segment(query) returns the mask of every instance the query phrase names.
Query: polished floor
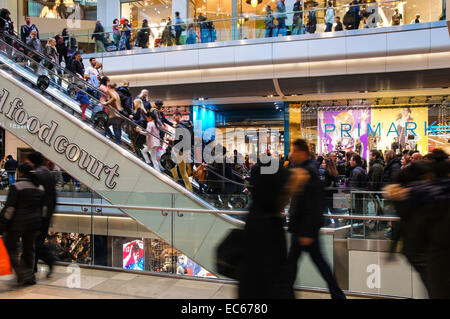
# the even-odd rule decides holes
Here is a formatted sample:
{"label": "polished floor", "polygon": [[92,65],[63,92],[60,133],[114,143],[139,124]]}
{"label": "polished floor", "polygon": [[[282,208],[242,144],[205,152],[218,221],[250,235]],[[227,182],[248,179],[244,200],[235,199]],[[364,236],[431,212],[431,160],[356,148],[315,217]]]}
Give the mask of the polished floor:
{"label": "polished floor", "polygon": [[[130,273],[79,268],[79,278],[73,270],[65,266],[57,266],[52,279],[47,279],[45,269],[40,266],[37,285],[22,287],[17,285],[14,276],[6,276],[0,277],[0,299],[133,299],[140,298],[163,299],[232,299],[236,298],[237,287],[233,284],[200,281]],[[297,292],[297,298],[312,299],[330,299],[329,294],[312,292]]]}

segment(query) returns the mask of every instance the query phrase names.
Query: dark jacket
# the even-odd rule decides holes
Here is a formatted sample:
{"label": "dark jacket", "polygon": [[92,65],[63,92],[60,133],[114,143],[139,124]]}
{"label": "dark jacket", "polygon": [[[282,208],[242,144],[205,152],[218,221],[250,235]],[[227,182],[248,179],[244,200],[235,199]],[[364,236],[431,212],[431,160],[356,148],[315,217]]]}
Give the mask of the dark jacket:
{"label": "dark jacket", "polygon": [[76,73],[74,74],[80,74],[78,75],[84,76],[85,70],[83,63],[75,59],[73,59],[72,62],[72,72]]}
{"label": "dark jacket", "polygon": [[0,14],[0,32],[6,32],[10,34],[10,35],[14,35],[14,28],[13,21],[8,17],[7,19],[7,13],[10,12],[6,9],[1,9]]}
{"label": "dark jacket", "polygon": [[26,42],[26,40],[30,35],[30,34],[33,29],[36,30],[37,34],[37,38],[39,39],[39,31],[37,27],[33,24],[29,25],[31,26],[23,25],[21,27],[20,32],[21,36],[21,40],[22,42]]}
{"label": "dark jacket", "polygon": [[[267,299],[281,299],[294,298],[292,287],[289,280],[289,276],[287,256],[287,246],[285,232],[283,228],[283,220],[279,214],[282,210],[282,203],[280,199],[284,191],[284,186],[289,176],[288,170],[282,168],[275,174],[259,174],[254,181],[255,185],[252,191],[252,203],[250,207],[245,226],[243,245],[244,257],[239,268],[239,298],[244,299],[250,298]],[[265,256],[267,263],[255,263],[261,256]]]}
{"label": "dark jacket", "polygon": [[384,170],[383,179],[383,183],[384,185],[392,183],[396,172],[401,168],[401,163],[399,158],[395,157],[387,164]]}
{"label": "dark jacket", "polygon": [[127,87],[122,86],[116,89],[116,90],[119,95],[121,100],[121,104],[123,108],[128,115],[132,115],[133,113],[133,103],[130,91],[129,90]]}
{"label": "dark jacket", "polygon": [[3,212],[4,217],[7,221],[7,231],[14,231],[18,232],[27,231],[38,231],[41,226],[43,217],[46,212],[46,208],[44,211],[45,201],[45,194],[43,186],[37,186],[28,179],[18,179],[14,185],[10,186],[6,203]]}
{"label": "dark jacket", "polygon": [[41,166],[35,169],[35,174],[40,185],[44,187],[45,192],[45,196],[47,211],[48,212],[46,218],[49,221],[52,216],[56,207],[56,200],[57,196],[56,191],[56,181],[54,176],[48,168],[44,166]]}
{"label": "dark jacket", "polygon": [[150,29],[147,24],[147,26],[143,26],[141,30],[140,29],[137,35],[137,46],[143,48],[148,48],[148,44],[150,35]]}
{"label": "dark jacket", "polygon": [[301,237],[317,238],[319,234],[319,230],[323,225],[324,197],[323,187],[320,181],[318,172],[315,165],[312,160],[307,160],[299,166],[308,171],[310,177],[300,192],[295,193],[292,198],[290,210],[289,232]]}
{"label": "dark jacket", "polygon": [[67,67],[68,59],[68,49],[64,42],[62,43],[57,43],[56,46],[57,51],[59,55],[59,64],[61,64],[63,59]]}
{"label": "dark jacket", "polygon": [[380,191],[383,185],[383,184],[384,162],[380,159],[376,159],[376,160],[370,162],[370,167],[368,175],[368,187],[369,191]]}
{"label": "dark jacket", "polygon": [[104,42],[105,37],[104,33],[104,29],[102,25],[100,24],[96,24],[93,35],[90,37],[96,41]]}
{"label": "dark jacket", "polygon": [[365,189],[367,186],[367,174],[365,170],[361,167],[359,166],[355,166],[357,167],[354,167],[351,173],[349,183],[349,187],[354,188],[361,189]]}
{"label": "dark jacket", "polygon": [[4,169],[5,169],[7,173],[15,173],[17,169],[18,165],[17,161],[12,158],[10,159],[9,159],[5,162]]}

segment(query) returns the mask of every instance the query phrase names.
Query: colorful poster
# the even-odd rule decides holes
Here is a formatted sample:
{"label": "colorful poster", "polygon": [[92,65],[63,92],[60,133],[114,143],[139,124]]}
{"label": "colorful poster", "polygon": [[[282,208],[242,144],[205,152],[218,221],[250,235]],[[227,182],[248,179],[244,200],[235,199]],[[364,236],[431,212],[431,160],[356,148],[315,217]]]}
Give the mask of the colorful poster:
{"label": "colorful poster", "polygon": [[135,240],[130,242],[123,245],[123,268],[133,270],[144,270],[144,244],[142,240]]}
{"label": "colorful poster", "polygon": [[215,278],[215,276],[187,257],[188,256],[183,255],[178,256],[177,274],[192,276],[201,277],[206,277]]}
{"label": "colorful poster", "polygon": [[418,107],[412,108],[406,107],[404,108],[373,108],[371,112],[371,121],[374,132],[377,125],[380,125],[380,130],[376,135],[374,148],[384,151],[389,150],[394,150],[398,155],[404,150],[416,150],[425,155],[428,151],[428,136],[425,136],[425,123],[432,124],[428,122],[428,107]]}
{"label": "colorful poster", "polygon": [[367,158],[368,152],[368,135],[367,133],[368,127],[367,123],[371,123],[370,110],[358,109],[353,110],[344,110],[340,111],[336,110],[324,111],[318,111],[318,125],[319,129],[318,142],[318,154],[328,153],[335,151],[351,151],[359,153],[362,157]]}

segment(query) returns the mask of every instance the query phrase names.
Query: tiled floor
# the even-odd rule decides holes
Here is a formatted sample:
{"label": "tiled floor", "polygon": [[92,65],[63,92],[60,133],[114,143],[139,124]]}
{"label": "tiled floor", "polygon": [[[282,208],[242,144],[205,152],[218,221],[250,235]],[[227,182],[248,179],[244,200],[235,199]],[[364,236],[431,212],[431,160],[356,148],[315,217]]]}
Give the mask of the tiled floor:
{"label": "tiled floor", "polygon": [[[63,266],[57,266],[52,279],[46,279],[44,269],[40,267],[38,282],[35,286],[22,287],[17,285],[14,276],[6,276],[0,277],[0,299],[120,299],[141,298],[164,299],[236,299],[237,285],[211,282],[207,282],[147,275],[79,268],[80,274],[79,278],[70,268]],[[297,292],[297,298],[312,299],[320,299],[329,298],[329,294],[323,293]]]}

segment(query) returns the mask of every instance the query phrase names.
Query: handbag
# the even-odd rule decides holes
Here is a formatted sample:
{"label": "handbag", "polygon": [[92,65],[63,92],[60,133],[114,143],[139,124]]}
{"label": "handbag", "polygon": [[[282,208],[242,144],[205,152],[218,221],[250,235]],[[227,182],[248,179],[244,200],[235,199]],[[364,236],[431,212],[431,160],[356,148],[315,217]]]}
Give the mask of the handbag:
{"label": "handbag", "polygon": [[238,280],[239,276],[238,269],[239,271],[239,264],[242,260],[245,252],[244,253],[243,247],[245,232],[243,229],[232,229],[228,234],[222,242],[217,248],[216,253],[216,264],[217,272],[220,274],[233,279]]}
{"label": "handbag", "polygon": [[3,241],[3,239],[0,235],[0,276],[11,275],[12,273],[10,259],[7,251]]}

